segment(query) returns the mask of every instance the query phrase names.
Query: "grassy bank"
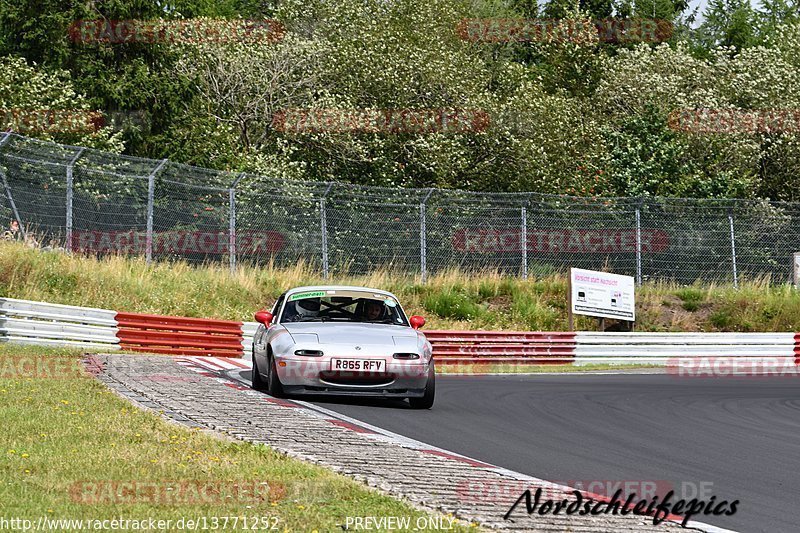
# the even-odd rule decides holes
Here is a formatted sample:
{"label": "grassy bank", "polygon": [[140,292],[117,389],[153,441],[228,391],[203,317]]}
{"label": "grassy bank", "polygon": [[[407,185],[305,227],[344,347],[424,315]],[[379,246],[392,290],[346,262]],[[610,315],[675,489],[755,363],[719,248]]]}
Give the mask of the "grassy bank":
{"label": "grassy bank", "polygon": [[[423,286],[415,276],[385,270],[367,276],[345,277],[323,280],[319,273],[302,264],[287,268],[264,267],[258,269],[242,267],[234,277],[222,266],[192,267],[184,263],[163,263],[147,267],[143,260],[114,257],[98,259],[35,250],[15,243],[0,243],[0,296],[131,311],[244,320],[250,320],[254,311],[271,303],[286,288],[303,284],[330,283],[365,285],[387,289],[399,295],[407,311],[426,316],[429,329],[566,330],[566,279],[558,276],[523,281],[490,272],[475,276],[453,271],[433,275]],[[772,286],[762,280],[741,282],[739,290],[723,285],[704,285],[682,286],[666,283],[646,284],[637,292],[638,329],[644,331],[800,331],[800,293],[789,286]],[[596,321],[579,316],[576,325],[579,329],[596,329]]]}
{"label": "grassy bank", "polygon": [[[326,469],[290,459],[264,446],[219,439],[204,433],[168,423],[155,414],[139,410],[81,370],[79,351],[4,344],[0,346],[0,417],[4,425],[0,437],[0,498],[6,518],[36,519],[143,519],[149,517],[163,520],[206,519],[210,529],[214,517],[248,517],[250,524],[229,522],[226,530],[265,529],[274,526],[276,531],[340,531],[347,516],[411,516],[413,521],[424,515],[409,506]],[[42,530],[82,530],[76,526],[50,524]],[[253,517],[270,517],[254,528]],[[459,526],[456,531],[477,530]]]}

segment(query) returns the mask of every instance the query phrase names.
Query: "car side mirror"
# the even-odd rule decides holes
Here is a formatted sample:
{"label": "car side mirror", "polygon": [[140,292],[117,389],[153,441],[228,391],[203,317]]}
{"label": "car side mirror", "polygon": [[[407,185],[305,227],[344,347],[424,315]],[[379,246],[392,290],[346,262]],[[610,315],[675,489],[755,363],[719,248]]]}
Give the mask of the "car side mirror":
{"label": "car side mirror", "polygon": [[414,329],[418,329],[422,328],[425,324],[425,318],[421,316],[417,315],[412,315],[409,320],[412,328]]}
{"label": "car side mirror", "polygon": [[262,309],[255,313],[254,317],[256,321],[268,327],[273,319],[273,315],[271,312]]}

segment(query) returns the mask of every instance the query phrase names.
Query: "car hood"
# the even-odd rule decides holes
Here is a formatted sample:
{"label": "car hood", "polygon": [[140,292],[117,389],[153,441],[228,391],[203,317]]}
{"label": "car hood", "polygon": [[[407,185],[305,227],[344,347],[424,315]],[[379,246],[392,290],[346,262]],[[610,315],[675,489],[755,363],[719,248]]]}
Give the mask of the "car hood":
{"label": "car hood", "polygon": [[367,324],[332,322],[321,323],[317,322],[291,323],[282,324],[291,335],[303,338],[307,335],[313,334],[317,336],[319,343],[324,344],[351,344],[356,343],[360,345],[416,344],[418,336],[416,331],[408,327],[385,324]]}

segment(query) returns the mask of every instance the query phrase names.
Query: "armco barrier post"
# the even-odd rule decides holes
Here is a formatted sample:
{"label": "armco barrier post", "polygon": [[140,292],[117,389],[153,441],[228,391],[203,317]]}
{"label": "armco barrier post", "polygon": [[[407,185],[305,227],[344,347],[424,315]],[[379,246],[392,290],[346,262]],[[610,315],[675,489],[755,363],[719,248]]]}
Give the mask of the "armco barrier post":
{"label": "armco barrier post", "polygon": [[85,148],[80,148],[73,158],[70,161],[67,166],[66,173],[66,250],[71,253],[73,251],[72,247],[73,235],[73,209],[74,187],[73,172],[75,164],[85,150]]}
{"label": "armco barrier post", "polygon": [[737,259],[736,258],[735,238],[734,227],[734,223],[733,214],[729,210],[728,215],[730,231],[731,255],[732,259],[733,279],[734,287],[738,289]]}
{"label": "armco barrier post", "polygon": [[147,215],[146,244],[146,263],[152,263],[153,236],[154,197],[155,189],[155,177],[162,167],[167,163],[168,159],[163,159],[153,170],[148,177],[148,192]]}

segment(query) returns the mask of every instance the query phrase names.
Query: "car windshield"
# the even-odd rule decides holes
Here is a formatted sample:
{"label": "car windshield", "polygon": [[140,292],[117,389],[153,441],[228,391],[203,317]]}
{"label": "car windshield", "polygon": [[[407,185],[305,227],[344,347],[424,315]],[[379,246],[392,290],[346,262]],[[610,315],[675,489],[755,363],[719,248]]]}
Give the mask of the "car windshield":
{"label": "car windshield", "polygon": [[327,321],[390,324],[408,326],[407,321],[396,299],[390,296],[366,291],[319,290],[295,293],[289,296],[280,318],[281,322],[323,322]]}

